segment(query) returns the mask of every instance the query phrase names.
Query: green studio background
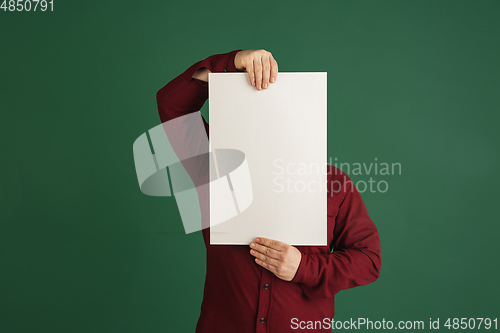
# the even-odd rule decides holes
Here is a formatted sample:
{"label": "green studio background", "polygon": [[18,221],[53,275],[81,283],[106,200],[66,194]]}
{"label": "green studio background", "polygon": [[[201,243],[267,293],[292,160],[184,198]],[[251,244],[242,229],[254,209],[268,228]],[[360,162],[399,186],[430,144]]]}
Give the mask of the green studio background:
{"label": "green studio background", "polygon": [[[272,51],[283,71],[328,71],[328,156],[347,163],[401,163],[401,175],[373,176],[390,184],[386,193],[365,191],[362,195],[371,216],[379,230],[382,243],[382,271],[379,280],[367,286],[340,292],[336,298],[336,320],[363,317],[373,320],[424,320],[453,317],[497,317],[500,296],[498,254],[498,182],[499,63],[500,1],[321,1],[244,2],[218,1],[183,2],[149,1],[54,1],[54,12],[0,12],[0,114],[0,333],[37,332],[193,332],[199,314],[205,274],[205,252],[201,232],[185,235],[174,198],[147,197],[138,190],[131,145],[140,134],[160,123],[155,100],[156,91],[199,59],[240,48],[262,48]],[[368,180],[367,175],[352,175],[353,181]]]}

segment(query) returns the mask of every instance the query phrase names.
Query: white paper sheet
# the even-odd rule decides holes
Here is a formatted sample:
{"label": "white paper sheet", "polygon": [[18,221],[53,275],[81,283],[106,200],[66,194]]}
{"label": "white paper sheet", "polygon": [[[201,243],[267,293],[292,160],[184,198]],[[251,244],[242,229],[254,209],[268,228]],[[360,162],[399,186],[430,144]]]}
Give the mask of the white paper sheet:
{"label": "white paper sheet", "polygon": [[[235,208],[239,213],[227,221],[210,227],[211,244],[248,244],[258,236],[274,239],[293,245],[327,245],[327,204],[326,173],[327,73],[279,73],[277,81],[266,90],[258,91],[250,85],[247,73],[210,73],[209,78],[209,138],[211,149],[218,159],[218,149],[237,149],[245,154],[250,174],[252,193],[247,198],[253,198],[249,207],[242,212],[238,210],[238,198],[233,194]],[[222,200],[227,201],[227,195],[220,198],[215,190],[210,189],[210,207],[219,207],[218,202]],[[217,173],[211,163],[211,183],[217,179]],[[228,176],[236,186],[240,182],[236,174]],[[249,200],[239,200],[247,205]]]}

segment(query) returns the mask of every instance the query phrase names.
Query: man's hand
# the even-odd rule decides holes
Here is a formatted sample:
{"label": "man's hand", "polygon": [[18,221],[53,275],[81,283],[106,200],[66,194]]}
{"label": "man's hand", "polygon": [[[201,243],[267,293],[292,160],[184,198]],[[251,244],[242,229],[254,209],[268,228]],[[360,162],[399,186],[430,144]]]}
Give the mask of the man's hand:
{"label": "man's hand", "polygon": [[254,240],[256,241],[249,244],[251,248],[250,253],[257,258],[255,258],[256,263],[265,268],[274,274],[279,278],[286,281],[291,281],[295,276],[301,261],[301,252],[295,247],[279,241],[259,237]]}
{"label": "man's hand", "polygon": [[278,64],[270,52],[263,50],[245,50],[237,53],[234,60],[236,68],[241,71],[245,70],[248,74],[251,84],[259,90],[268,88],[270,82],[272,83],[276,82],[278,71]]}

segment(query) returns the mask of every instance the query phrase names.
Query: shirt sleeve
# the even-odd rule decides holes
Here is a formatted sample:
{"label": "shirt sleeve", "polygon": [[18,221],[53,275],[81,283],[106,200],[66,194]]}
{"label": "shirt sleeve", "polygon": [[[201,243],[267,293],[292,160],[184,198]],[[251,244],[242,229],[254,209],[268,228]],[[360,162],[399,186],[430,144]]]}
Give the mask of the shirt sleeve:
{"label": "shirt sleeve", "polygon": [[293,282],[298,282],[304,292],[310,299],[332,297],[340,291],[358,286],[365,285],[374,281],[379,277],[381,264],[380,239],[377,229],[369,216],[360,194],[352,182],[348,180],[343,185],[342,191],[345,195],[340,204],[338,214],[335,221],[333,247],[333,253],[319,254],[302,253],[302,259]]}
{"label": "shirt sleeve", "polygon": [[[201,214],[201,229],[209,228],[208,197],[208,187],[199,186],[209,181],[209,174],[208,141],[208,125],[204,118],[200,115],[178,121],[170,122],[171,120],[200,110],[208,97],[208,83],[191,77],[199,68],[206,68],[213,73],[224,72],[237,72],[233,59],[240,50],[236,50],[228,53],[213,55],[194,64],[158,91],[156,95],[159,115],[170,144],[196,188]],[[175,178],[180,175],[173,174],[169,165],[170,177]],[[172,182],[174,192],[174,186]]]}
{"label": "shirt sleeve", "polygon": [[156,95],[159,115],[162,123],[175,118],[200,110],[205,102],[208,98],[208,83],[191,77],[199,68],[208,68],[212,73],[223,72],[237,72],[234,62],[234,58],[240,50],[235,50],[228,53],[213,55],[194,64],[181,74],[171,81],[158,91]]}

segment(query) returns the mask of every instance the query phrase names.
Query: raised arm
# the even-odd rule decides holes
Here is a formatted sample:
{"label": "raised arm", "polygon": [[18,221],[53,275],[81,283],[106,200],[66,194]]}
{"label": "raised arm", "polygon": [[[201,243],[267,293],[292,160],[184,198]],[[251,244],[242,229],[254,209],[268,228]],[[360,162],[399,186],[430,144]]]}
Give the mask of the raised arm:
{"label": "raised arm", "polygon": [[[267,88],[270,80],[275,83],[277,76],[277,63],[269,52],[263,50],[251,51],[236,50],[231,52],[222,54],[216,54],[194,64],[158,91],[157,96],[158,111],[170,145],[190,177],[196,189],[202,218],[201,229],[209,227],[208,210],[208,195],[207,187],[200,186],[209,182],[209,167],[208,124],[199,113],[188,116],[187,115],[200,110],[208,97],[208,72],[226,72],[247,71],[251,81],[258,90]],[[171,179],[181,179],[183,171],[174,166],[169,169]],[[186,190],[182,186],[179,190]],[[179,170],[178,175],[174,170]],[[190,230],[198,229],[189,227]],[[193,202],[188,204],[197,204]]]}
{"label": "raised arm", "polygon": [[248,73],[251,84],[258,90],[267,89],[270,83],[276,82],[278,73],[278,64],[270,52],[263,50],[237,50],[227,53],[213,55],[193,65],[158,91],[157,96],[158,109],[161,121],[163,122],[200,110],[203,105],[208,98],[208,73],[231,72],[244,71]]}
{"label": "raised arm", "polygon": [[156,96],[160,118],[162,123],[187,114],[193,112],[200,110],[203,105],[208,98],[208,84],[198,79],[199,75],[199,70],[204,68],[212,72],[237,72],[234,61],[235,55],[241,50],[236,50],[228,53],[213,55],[194,64],[158,91]]}

